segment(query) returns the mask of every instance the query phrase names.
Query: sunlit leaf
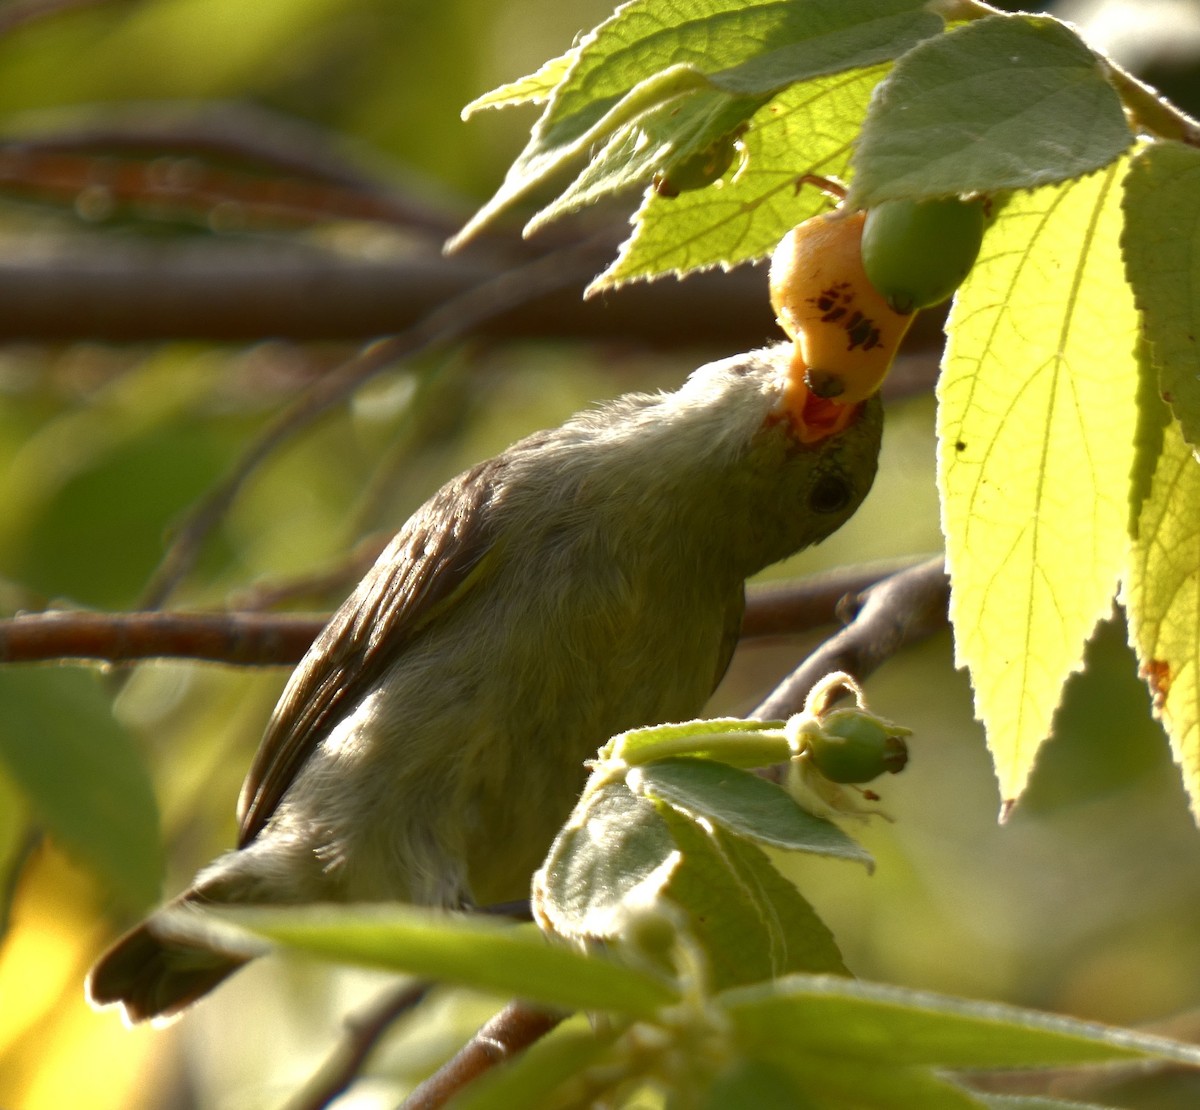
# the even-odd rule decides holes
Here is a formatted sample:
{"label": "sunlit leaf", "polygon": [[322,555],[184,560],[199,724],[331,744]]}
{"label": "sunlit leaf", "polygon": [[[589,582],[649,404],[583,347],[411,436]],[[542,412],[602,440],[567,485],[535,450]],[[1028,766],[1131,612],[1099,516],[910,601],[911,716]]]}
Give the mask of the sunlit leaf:
{"label": "sunlit leaf", "polygon": [[673,992],[662,980],[593,953],[589,955],[550,940],[535,929],[477,917],[469,918],[412,906],[389,904],[342,906],[327,905],[280,909],[222,908],[218,918],[275,942],[321,957],[423,976],[566,1008],[609,1009],[646,1017],[674,998]]}
{"label": "sunlit leaf", "polygon": [[1084,645],[1099,618],[1107,614],[1126,558],[1126,534],[1137,410],[1136,313],[1120,267],[1120,164],[1088,178],[1013,196],[987,235],[979,261],[956,298],[949,325],[950,340],[939,388],[939,476],[950,573],[957,662],[971,670],[977,714],[985,724],[1004,800],[1016,800],[1025,784],[1038,748],[1048,734],[1064,681],[1080,664]]}
{"label": "sunlit leaf", "polygon": [[760,97],[734,97],[714,87],[691,89],[651,106],[616,130],[575,180],[556,200],[545,207],[526,225],[525,233],[530,235],[561,215],[581,209],[614,192],[647,184],[655,172],[699,152],[721,138],[731,136],[763,104]]}
{"label": "sunlit leaf", "polygon": [[132,739],[115,721],[97,675],[79,668],[9,667],[0,670],[0,757],[29,801],[37,820],[75,856],[92,867],[130,908],[143,908],[157,899],[163,870],[163,854],[156,803],[146,764]]}
{"label": "sunlit leaf", "polygon": [[1200,356],[1195,339],[1200,330],[1200,151],[1179,143],[1161,141],[1148,144],[1137,153],[1125,182],[1126,234],[1122,240],[1126,268],[1143,320],[1153,362],[1158,370],[1160,386],[1192,447],[1200,446]]}
{"label": "sunlit leaf", "polygon": [[573,48],[565,53],[547,61],[534,73],[503,85],[473,100],[462,109],[461,118],[465,120],[485,109],[513,106],[525,103],[540,103],[545,101],[560,82],[576,59],[578,51]]}
{"label": "sunlit leaf", "polygon": [[1200,1048],[1159,1037],[992,1002],[971,1000],[835,976],[794,975],[773,983],[728,990],[719,999],[739,1035],[754,1043],[772,1043],[780,1050],[847,1060],[858,1058],[868,1067],[927,1065],[946,1068],[1037,1067],[1138,1059],[1170,1060],[1193,1067],[1200,1066]]}
{"label": "sunlit leaf", "polygon": [[866,208],[893,197],[915,197],[1038,186],[1071,178],[1111,163],[1133,141],[1118,95],[1107,79],[1101,63],[1072,30],[1048,16],[987,17],[919,45],[898,61],[872,102],[855,156],[856,176],[849,203]]}
{"label": "sunlit leaf", "polygon": [[846,180],[849,173],[850,154],[872,91],[887,69],[884,65],[813,80],[789,87],[753,116],[744,138],[745,162],[734,176],[714,186],[668,198],[649,190],[635,217],[633,232],[610,267],[590,285],[588,295],[633,280],[720,266],[726,268],[768,256],[789,229],[834,203],[814,187],[797,188],[798,177],[806,173]]}
{"label": "sunlit leaf", "polygon": [[[581,40],[574,63],[554,90],[525,150],[516,159],[497,193],[450,243],[452,247],[464,242],[499,213],[577,159],[602,146],[609,136],[674,98],[710,92],[733,100],[766,96],[793,83],[883,61],[942,28],[941,20],[917,0],[776,0],[748,7],[739,0],[692,0],[685,21],[669,0],[632,0]],[[673,131],[669,118],[659,120],[658,150],[664,160],[678,150],[696,149],[719,137],[728,111],[716,108],[710,129]],[[613,186],[626,182],[616,174]]]}
{"label": "sunlit leaf", "polygon": [[1050,1097],[1001,1095],[979,1093],[975,1096],[981,1104],[991,1110],[1111,1110],[1098,1104],[1064,1100]]}
{"label": "sunlit leaf", "polygon": [[1154,710],[1168,732],[1174,756],[1181,768],[1194,813],[1200,820],[1200,466],[1178,423],[1172,421],[1165,431],[1163,450],[1149,496],[1142,506],[1123,598],[1128,614],[1131,641],[1138,655],[1140,671],[1150,688]]}

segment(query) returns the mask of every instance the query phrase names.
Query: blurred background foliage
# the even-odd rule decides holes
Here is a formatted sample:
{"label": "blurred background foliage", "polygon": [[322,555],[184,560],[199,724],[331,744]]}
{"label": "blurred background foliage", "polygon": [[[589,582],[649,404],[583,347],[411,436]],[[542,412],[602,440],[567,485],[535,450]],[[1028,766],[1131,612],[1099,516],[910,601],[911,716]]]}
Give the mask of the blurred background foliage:
{"label": "blurred background foliage", "polygon": [[[172,123],[205,103],[270,114],[243,118],[303,124],[337,160],[452,225],[497,186],[532,119],[507,112],[462,125],[459,107],[484,90],[531,70],[609,13],[607,0],[507,0],[117,0],[65,3],[12,0],[0,6],[0,243],[32,255],[82,243],[104,254],[134,242],[169,250],[201,240],[247,241],[270,251],[310,242],[366,258],[409,249],[413,229],[312,212],[270,220],[238,201],[124,207],[105,175],[132,150],[146,159]],[[233,807],[242,775],[286,672],[170,662],[99,675],[81,668],[8,668],[0,688],[0,840],[6,931],[0,951],[0,1106],[17,1110],[86,1107],[263,1107],[283,1104],[335,1045],[343,1019],[379,987],[376,977],[275,960],[259,961],[169,1030],[125,1030],[114,1015],[88,1011],[81,979],[106,940],[160,893],[173,891],[234,837]],[[910,769],[885,787],[893,821],[856,830],[879,860],[875,875],[821,860],[790,865],[860,976],[1037,1006],[1124,1025],[1168,1022],[1176,1033],[1200,1040],[1200,840],[1116,619],[1097,633],[1086,671],[1073,681],[1030,792],[1004,827],[997,826],[998,797],[964,677],[954,670],[948,635],[897,658],[867,684],[874,709],[914,729]],[[0,602],[5,614],[51,606],[133,610],[184,511],[229,471],[275,415],[356,349],[349,341],[295,342],[265,330],[257,343],[14,340],[0,348]],[[696,320],[682,314],[673,342],[536,340],[458,343],[395,364],[270,456],[226,512],[169,604],[180,607],[246,606],[282,584],[288,607],[327,611],[345,592],[354,573],[321,581],[364,536],[388,532],[446,478],[518,437],[608,395],[678,383],[695,364],[739,348],[692,342]],[[940,549],[934,478],[933,403],[927,387],[892,397],[880,477],[862,512],[829,543],[772,573],[797,574]],[[1192,0],[1066,0],[1051,6],[1192,111],[1200,110],[1200,14]],[[443,991],[402,1023],[340,1106],[392,1105],[399,1088],[435,1067],[497,1002]],[[712,705],[715,712],[743,712],[818,641],[812,636],[746,646]],[[1103,1098],[1145,1108],[1194,1105],[1200,1093],[1187,1077],[1161,1075],[1119,1084]],[[83,176],[53,177],[22,158],[35,149],[83,151]],[[0,331],[20,336],[19,320],[0,302]],[[67,334],[77,306],[66,296],[56,307]],[[771,340],[769,325],[741,345]]]}

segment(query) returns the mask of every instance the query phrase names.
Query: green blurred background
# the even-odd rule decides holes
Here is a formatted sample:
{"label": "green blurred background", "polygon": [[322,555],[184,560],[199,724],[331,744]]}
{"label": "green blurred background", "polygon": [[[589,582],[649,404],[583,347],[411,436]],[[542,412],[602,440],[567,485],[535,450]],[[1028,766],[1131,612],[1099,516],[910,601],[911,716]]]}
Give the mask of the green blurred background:
{"label": "green blurred background", "polygon": [[[834,930],[852,969],[864,977],[1040,1007],[1118,1024],[1163,1023],[1200,1041],[1200,838],[1117,619],[1100,629],[1040,759],[1031,790],[1004,827],[985,745],[947,634],[905,653],[869,681],[872,708],[914,729],[910,768],[883,788],[893,820],[853,829],[878,857],[875,875],[824,861],[788,865]],[[534,69],[610,12],[601,0],[512,0],[500,6],[471,0],[114,0],[23,23],[0,5],[0,137],[13,141],[160,115],[164,102],[249,104],[328,130],[347,159],[441,211],[466,214],[498,185],[533,117],[497,112],[463,125],[459,108],[484,90]],[[0,347],[0,600],[6,613],[52,605],[132,609],[184,509],[222,477],[279,410],[354,348],[334,342],[302,344],[266,339],[250,346],[189,342],[127,344],[22,342]],[[281,1105],[332,1049],[343,1017],[379,989],[378,978],[279,960],[260,961],[167,1031],[126,1031],[113,1014],[91,1014],[82,1000],[82,974],[108,937],[147,900],[159,856],[147,849],[143,876],[119,892],[94,878],[86,828],[71,845],[44,838],[16,782],[0,773],[0,855],[11,878],[10,927],[0,954],[0,1106],[20,1110],[64,1107],[263,1107]],[[235,606],[248,588],[290,581],[334,566],[360,536],[394,527],[446,478],[525,433],[626,389],[672,387],[700,362],[732,350],[688,344],[689,320],[679,320],[680,343],[656,350],[633,341],[467,343],[394,366],[273,456],[232,505],[172,605]],[[165,662],[86,684],[151,761],[166,850],[166,893],[232,841],[238,784],[286,673]],[[0,185],[0,243],[167,244],[222,236],[261,243],[332,243],[361,254],[403,249],[405,231],[335,219],[293,228],[159,218]],[[775,573],[794,574],[939,550],[931,396],[922,392],[892,401],[879,481],[863,510],[838,536]],[[1200,11],[1194,3],[1075,2],[1050,6],[1193,111],[1200,109]],[[341,1107],[393,1105],[398,1089],[441,1061],[496,1003],[447,991],[401,1025]],[[799,638],[746,647],[714,702],[716,712],[744,712],[817,641]],[[20,739],[36,748],[38,722],[93,750],[110,735],[16,682],[0,717],[36,723]],[[1144,1108],[1200,1105],[1200,1084],[1161,1074],[1091,1095]],[[346,586],[297,592],[294,608],[327,610]],[[100,775],[79,790],[108,790]]]}

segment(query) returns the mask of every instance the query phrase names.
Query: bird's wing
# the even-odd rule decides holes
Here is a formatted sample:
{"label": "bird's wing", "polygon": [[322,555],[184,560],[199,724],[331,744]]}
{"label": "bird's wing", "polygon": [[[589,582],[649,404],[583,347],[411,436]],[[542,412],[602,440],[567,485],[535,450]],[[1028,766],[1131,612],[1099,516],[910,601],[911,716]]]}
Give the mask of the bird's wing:
{"label": "bird's wing", "polygon": [[503,456],[480,464],[446,485],[411,517],[345,603],[336,612],[294,672],[272,716],[243,785],[238,807],[239,848],[251,842],[262,830],[309,755],[345,714],[354,708],[422,628],[470,589],[483,574],[495,540],[489,510],[497,478],[505,465]]}
{"label": "bird's wing", "polygon": [[740,639],[745,609],[745,586],[737,590],[727,607],[719,656],[712,686],[714,691],[725,676]]}

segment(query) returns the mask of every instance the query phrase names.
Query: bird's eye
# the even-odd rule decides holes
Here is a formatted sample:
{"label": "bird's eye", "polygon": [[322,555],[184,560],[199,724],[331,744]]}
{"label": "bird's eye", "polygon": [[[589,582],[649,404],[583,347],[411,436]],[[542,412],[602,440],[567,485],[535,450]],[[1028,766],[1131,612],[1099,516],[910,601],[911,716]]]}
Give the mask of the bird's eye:
{"label": "bird's eye", "polygon": [[844,510],[851,501],[852,492],[848,483],[843,477],[835,475],[826,475],[817,479],[810,491],[808,500],[809,508],[816,514],[832,514]]}

